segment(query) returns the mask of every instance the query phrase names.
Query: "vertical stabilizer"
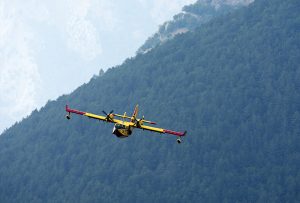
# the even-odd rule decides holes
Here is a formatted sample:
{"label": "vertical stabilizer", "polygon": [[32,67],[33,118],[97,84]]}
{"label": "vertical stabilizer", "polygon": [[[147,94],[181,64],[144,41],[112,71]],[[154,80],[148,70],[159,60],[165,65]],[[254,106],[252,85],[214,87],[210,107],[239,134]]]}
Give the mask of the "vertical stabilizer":
{"label": "vertical stabilizer", "polygon": [[133,116],[132,114],[131,122],[135,122],[138,114],[138,105],[136,105],[134,111]]}

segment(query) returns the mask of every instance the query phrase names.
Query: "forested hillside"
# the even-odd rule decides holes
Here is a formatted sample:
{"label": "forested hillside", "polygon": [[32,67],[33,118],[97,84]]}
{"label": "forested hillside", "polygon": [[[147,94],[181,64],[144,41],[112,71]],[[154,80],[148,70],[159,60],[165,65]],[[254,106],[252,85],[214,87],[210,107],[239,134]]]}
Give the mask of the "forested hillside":
{"label": "forested hillside", "polygon": [[[6,131],[0,137],[0,202],[254,202],[300,202],[300,196],[300,48],[300,0],[257,0],[253,3],[225,17],[218,18],[202,26],[200,30],[178,36],[145,54],[127,60],[120,66],[109,69],[106,73],[81,86],[71,94],[62,96],[55,101],[51,101],[39,111],[34,111],[30,116]],[[132,111],[137,102],[140,107],[140,116],[145,115],[146,119],[157,121],[160,126],[176,130],[188,130],[188,135],[182,144],[178,145],[174,136],[157,134],[136,130],[132,136],[126,139],[119,139],[111,134],[113,125],[74,115],[70,121],[66,120],[64,109],[67,103],[72,107],[91,112],[101,114],[102,110],[120,113]]]}

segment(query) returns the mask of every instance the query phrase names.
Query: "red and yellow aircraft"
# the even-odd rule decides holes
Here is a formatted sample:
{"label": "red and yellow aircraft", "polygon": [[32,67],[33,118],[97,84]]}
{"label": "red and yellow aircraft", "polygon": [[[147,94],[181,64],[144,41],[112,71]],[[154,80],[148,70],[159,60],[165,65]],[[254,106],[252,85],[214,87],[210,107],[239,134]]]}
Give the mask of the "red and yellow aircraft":
{"label": "red and yellow aircraft", "polygon": [[[104,116],[98,115],[69,108],[67,104],[66,107],[66,111],[67,113],[66,118],[68,119],[72,118],[70,117],[71,113],[73,113],[86,116],[90,118],[112,123],[115,123],[112,133],[116,135],[117,137],[121,138],[125,138],[131,135],[134,128],[137,128],[150,131],[161,133],[165,133],[174,135],[178,137],[177,142],[180,143],[182,142],[181,137],[185,136],[187,131],[183,132],[177,132],[170,130],[144,125],[144,123],[152,124],[154,125],[157,123],[150,121],[148,121],[144,119],[144,115],[141,120],[137,118],[138,110],[138,105],[136,105],[133,115],[131,117],[127,116],[126,115],[126,111],[123,115],[115,114],[114,114],[112,110],[110,113],[106,113],[105,111],[101,111],[106,115]],[[119,117],[124,119],[123,120],[115,119],[115,117]]]}

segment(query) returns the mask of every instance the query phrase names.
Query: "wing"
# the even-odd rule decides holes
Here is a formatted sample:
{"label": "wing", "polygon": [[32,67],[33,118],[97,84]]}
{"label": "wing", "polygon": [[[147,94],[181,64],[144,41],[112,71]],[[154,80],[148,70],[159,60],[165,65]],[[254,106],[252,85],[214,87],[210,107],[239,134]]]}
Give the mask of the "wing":
{"label": "wing", "polygon": [[186,135],[186,131],[184,132],[178,132],[174,131],[161,128],[154,127],[143,125],[142,125],[138,128],[145,130],[156,132],[161,133],[165,133],[170,134],[181,137],[181,136],[185,136]]}
{"label": "wing", "polygon": [[66,107],[66,112],[68,112],[67,118],[70,119],[70,114],[73,113],[89,117],[90,118],[91,118],[107,122],[116,123],[122,123],[123,121],[117,119],[113,119],[115,118],[109,116],[109,114],[107,117],[105,116],[98,115],[86,112],[81,111],[74,109],[69,108],[67,104]]}

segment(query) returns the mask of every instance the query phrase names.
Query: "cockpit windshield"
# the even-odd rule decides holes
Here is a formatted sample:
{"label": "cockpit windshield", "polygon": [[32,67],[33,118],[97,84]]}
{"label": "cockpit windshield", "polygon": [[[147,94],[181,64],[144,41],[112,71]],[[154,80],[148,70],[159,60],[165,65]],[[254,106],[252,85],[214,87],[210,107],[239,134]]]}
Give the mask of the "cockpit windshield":
{"label": "cockpit windshield", "polygon": [[115,127],[118,129],[122,129],[126,128],[125,125],[119,124],[115,124]]}

